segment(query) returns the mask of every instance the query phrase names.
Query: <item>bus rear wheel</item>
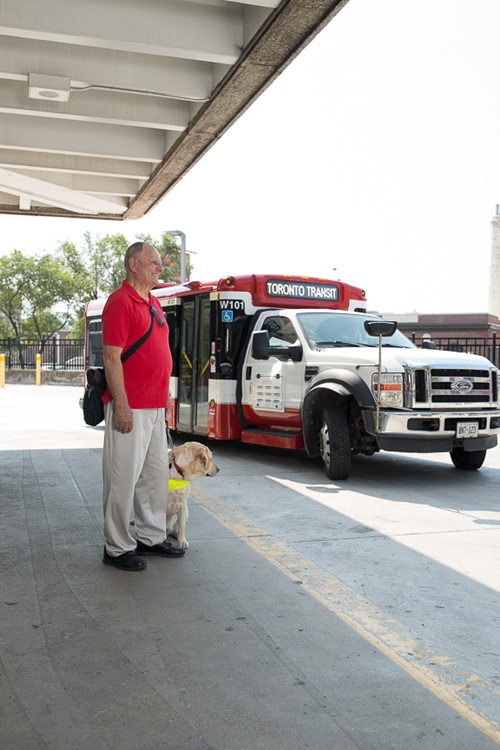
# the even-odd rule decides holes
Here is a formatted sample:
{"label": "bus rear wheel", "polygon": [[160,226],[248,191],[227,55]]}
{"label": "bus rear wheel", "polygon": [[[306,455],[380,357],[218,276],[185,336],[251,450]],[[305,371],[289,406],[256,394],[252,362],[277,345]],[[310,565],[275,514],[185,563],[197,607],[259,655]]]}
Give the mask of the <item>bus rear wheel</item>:
{"label": "bus rear wheel", "polygon": [[319,452],[328,478],[334,480],[340,480],[349,478],[351,466],[351,451],[349,431],[346,415],[342,408],[329,406],[324,409],[322,423],[319,434]]}
{"label": "bus rear wheel", "polygon": [[454,447],[450,454],[453,463],[456,468],[462,470],[477,470],[482,466],[486,455],[486,450],[467,452],[461,447]]}

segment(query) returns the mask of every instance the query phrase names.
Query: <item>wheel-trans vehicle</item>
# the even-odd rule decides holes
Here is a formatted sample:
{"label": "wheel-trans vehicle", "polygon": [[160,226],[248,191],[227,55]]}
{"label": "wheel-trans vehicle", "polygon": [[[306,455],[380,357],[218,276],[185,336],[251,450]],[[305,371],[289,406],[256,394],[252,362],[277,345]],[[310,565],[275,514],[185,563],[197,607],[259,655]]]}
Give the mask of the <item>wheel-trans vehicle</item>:
{"label": "wheel-trans vehicle", "polygon": [[[151,291],[161,302],[169,326],[173,365],[169,426],[179,433],[306,451],[310,457],[321,457],[327,477],[333,480],[348,479],[353,454],[371,455],[381,450],[416,453],[449,452],[456,468],[471,471],[481,467],[488,449],[496,446],[500,423],[497,367],[481,356],[417,347],[394,324],[366,311],[366,299],[363,290],[341,282],[315,278],[273,275],[227,276],[217,281],[164,285]],[[101,314],[105,300],[93,300],[86,305],[86,366],[102,366]]]}

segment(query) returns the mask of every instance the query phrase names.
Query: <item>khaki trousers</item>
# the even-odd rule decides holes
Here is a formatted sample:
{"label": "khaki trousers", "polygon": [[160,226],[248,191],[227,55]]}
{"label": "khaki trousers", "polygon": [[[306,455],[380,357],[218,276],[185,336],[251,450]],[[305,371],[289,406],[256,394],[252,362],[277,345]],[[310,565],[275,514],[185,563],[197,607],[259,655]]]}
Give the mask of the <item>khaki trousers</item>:
{"label": "khaki trousers", "polygon": [[135,527],[137,539],[148,545],[154,545],[163,542],[166,537],[166,513],[169,475],[167,442],[165,420],[165,409],[133,409],[134,425],[131,433],[123,434],[114,429],[114,404],[112,400],[105,408],[105,428],[103,450],[103,490],[104,534],[106,542],[106,550],[111,557],[136,549],[136,539],[130,534],[129,525],[133,509],[135,516]]}

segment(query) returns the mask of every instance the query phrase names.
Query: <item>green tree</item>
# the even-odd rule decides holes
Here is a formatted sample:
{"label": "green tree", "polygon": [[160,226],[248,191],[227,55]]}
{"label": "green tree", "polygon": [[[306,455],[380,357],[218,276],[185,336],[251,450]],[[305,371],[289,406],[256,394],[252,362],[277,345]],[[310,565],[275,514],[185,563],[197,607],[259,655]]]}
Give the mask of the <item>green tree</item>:
{"label": "green tree", "polygon": [[120,285],[125,275],[123,259],[129,243],[123,234],[92,238],[90,232],[86,232],[83,237],[84,243],[84,248],[80,251],[73,242],[66,241],[59,246],[56,254],[59,260],[71,271],[80,290],[83,306],[87,300],[100,298],[109,294]]}
{"label": "green tree", "polygon": [[4,256],[0,257],[0,308],[4,321],[4,328],[7,324],[8,330],[8,335],[13,335],[18,338],[21,336],[22,323],[23,319],[23,291],[28,283],[28,279],[26,271],[27,265],[27,260],[20,251],[15,250],[10,256]]}
{"label": "green tree", "polygon": [[[83,249],[78,249],[74,242],[67,241],[61,244],[57,251],[57,257],[73,274],[81,292],[83,306],[89,300],[106,296],[119,287],[125,275],[123,260],[127,248],[131,243],[121,234],[93,238],[89,231],[83,235],[84,243]],[[181,249],[172,235],[163,232],[160,241],[154,240],[151,235],[139,234],[134,241],[148,242],[156,247],[162,257],[165,269],[161,277],[164,282],[177,282],[180,278]],[[187,262],[186,271],[188,278],[192,270],[192,265]]]}
{"label": "green tree", "polygon": [[33,332],[35,338],[45,341],[67,325],[79,297],[79,290],[77,281],[70,271],[51,255],[44,255],[39,258],[31,257],[26,259],[28,263],[27,272],[29,282],[24,291],[23,308],[25,315],[23,323],[23,335],[29,335]]}
{"label": "green tree", "polygon": [[[23,338],[38,338],[41,346],[68,323],[78,296],[78,288],[71,272],[52,256],[47,254],[40,257],[24,256],[18,249],[10,255],[0,257],[0,311],[10,327],[9,333],[19,341]],[[19,355],[22,367],[23,363],[22,352],[20,347]]]}
{"label": "green tree", "polygon": [[[14,250],[12,255],[0,257],[0,334],[12,335],[16,338],[33,337],[45,341],[70,322],[73,327],[71,338],[84,337],[84,320],[83,315],[86,303],[90,300],[106,296],[119,287],[125,276],[123,260],[127,247],[131,244],[123,234],[107,235],[103,237],[92,237],[91,232],[85,232],[81,248],[71,241],[60,243],[54,255],[46,254],[38,258],[25,256],[18,250]],[[148,235],[137,235],[136,240],[150,243],[158,249],[165,265],[161,280],[167,283],[179,283],[181,267],[181,249],[173,235],[163,232],[159,241]],[[186,274],[189,279],[193,266],[186,261]]]}
{"label": "green tree", "polygon": [[[151,244],[158,250],[162,258],[164,266],[164,271],[161,276],[161,280],[167,283],[179,283],[181,276],[181,249],[173,235],[163,232],[159,241],[153,239],[151,235],[138,235],[136,239]],[[186,260],[186,278],[190,278],[193,268],[192,264]]]}
{"label": "green tree", "polygon": [[67,337],[72,340],[75,339],[83,339],[85,335],[85,320],[83,314],[75,320],[75,321],[72,327],[71,334]]}

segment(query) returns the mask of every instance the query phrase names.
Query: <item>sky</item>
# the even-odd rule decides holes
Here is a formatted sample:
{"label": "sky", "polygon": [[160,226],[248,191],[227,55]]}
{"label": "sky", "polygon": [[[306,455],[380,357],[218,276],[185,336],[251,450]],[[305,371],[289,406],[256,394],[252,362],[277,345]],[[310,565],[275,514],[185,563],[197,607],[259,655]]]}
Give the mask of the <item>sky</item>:
{"label": "sky", "polygon": [[194,265],[193,280],[213,280],[230,274],[279,273],[339,279],[367,290],[368,309],[396,313],[446,313],[489,312],[491,221],[500,202],[500,1],[491,0],[350,0],[346,6],[166,197],[143,219],[122,222],[1,215],[3,255],[18,249],[29,255],[54,250],[61,241],[70,240],[83,248],[83,233],[88,231],[95,237],[121,232],[132,241],[142,232],[159,239],[163,231],[182,230]]}

